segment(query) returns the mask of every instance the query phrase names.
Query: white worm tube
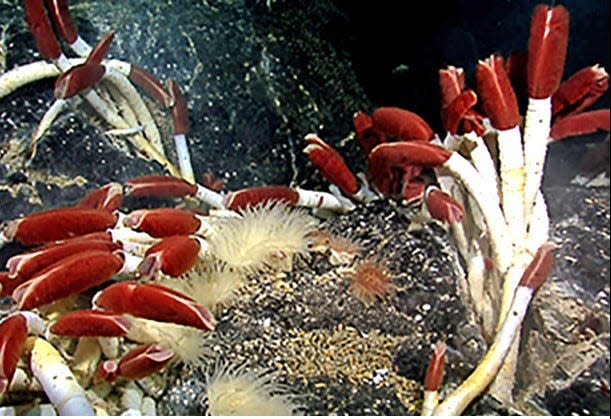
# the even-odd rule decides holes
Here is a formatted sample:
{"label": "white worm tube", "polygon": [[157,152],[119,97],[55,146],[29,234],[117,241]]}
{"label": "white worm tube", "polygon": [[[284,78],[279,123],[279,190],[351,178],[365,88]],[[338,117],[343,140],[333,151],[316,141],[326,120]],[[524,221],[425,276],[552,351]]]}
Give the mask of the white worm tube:
{"label": "white worm tube", "polygon": [[332,194],[325,192],[307,190],[299,188],[294,189],[299,193],[299,199],[296,205],[311,208],[329,210],[335,212],[343,213],[351,211],[356,207],[349,199],[340,199]]}
{"label": "white worm tube", "polygon": [[31,352],[30,365],[32,372],[41,385],[47,396],[60,415],[94,416],[94,412],[92,407],[86,397],[85,392],[59,353],[52,345],[42,338],[34,338],[34,340]]}
{"label": "white worm tube", "polygon": [[79,56],[84,58],[88,57],[92,50],[92,47],[79,35],[78,34],[76,39],[73,43],[69,44],[69,47]]}
{"label": "white worm tube", "polygon": [[481,210],[487,226],[488,231],[495,264],[498,268],[500,273],[504,273],[510,265],[512,254],[512,247],[508,246],[509,240],[509,235],[507,225],[504,217],[497,203],[499,202],[496,192],[490,183],[486,182],[470,163],[459,154],[454,152],[442,167],[446,169],[454,176],[460,180],[469,193],[478,204]]}
{"label": "white worm tube", "polygon": [[0,98],[3,98],[19,88],[26,85],[46,78],[57,77],[61,72],[54,64],[43,61],[38,61],[25,65],[16,67],[5,73],[0,76]]}
{"label": "white worm tube", "polygon": [[176,134],[174,137],[179,168],[181,174],[184,179],[191,183],[195,183],[195,178],[191,162],[190,155],[186,138],[185,134]]}
{"label": "white worm tube", "polygon": [[503,211],[508,225],[513,244],[518,245],[522,243],[526,232],[524,216],[524,157],[520,132],[518,126],[510,129],[498,131],[497,143],[498,143],[500,167],[501,185],[501,191]]}
{"label": "white worm tube", "polygon": [[216,192],[201,185],[197,184],[197,191],[195,197],[204,203],[214,208],[220,209],[224,208],[223,201],[223,196]]}
{"label": "white worm tube", "polygon": [[495,197],[498,201],[498,178],[497,171],[489,151],[482,138],[473,132],[469,132],[464,135],[465,139],[475,144],[475,148],[472,149],[470,153],[473,164],[482,177],[486,182],[490,183],[492,189],[496,191]]}
{"label": "white worm tube", "polygon": [[524,136],[525,181],[524,186],[524,215],[527,225],[529,225],[534,203],[541,184],[551,124],[551,98],[539,99],[535,99],[529,98],[528,106],[525,119]]}
{"label": "white worm tube", "polygon": [[521,325],[534,291],[526,286],[519,286],[508,316],[490,348],[474,372],[434,410],[434,415],[443,416],[453,416],[460,415],[471,402],[476,397],[488,386],[500,369]]}
{"label": "white worm tube", "polygon": [[136,89],[122,73],[110,67],[106,67],[104,78],[113,84],[125,98],[129,106],[136,116],[139,122],[143,126],[145,136],[152,146],[156,148],[159,153],[165,156],[160,134],[149,110],[146,106],[140,95]]}

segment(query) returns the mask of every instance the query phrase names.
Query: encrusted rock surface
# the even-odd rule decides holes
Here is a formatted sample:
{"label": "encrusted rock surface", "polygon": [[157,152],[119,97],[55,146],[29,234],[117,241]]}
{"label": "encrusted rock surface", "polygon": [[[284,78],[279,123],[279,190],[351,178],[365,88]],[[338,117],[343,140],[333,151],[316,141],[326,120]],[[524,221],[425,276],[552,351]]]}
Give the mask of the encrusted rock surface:
{"label": "encrusted rock surface", "polygon": [[[337,265],[330,263],[330,255],[313,252],[310,259],[301,261],[284,277],[277,278],[257,275],[252,285],[227,309],[220,313],[214,339],[223,347],[222,359],[235,365],[248,364],[250,368],[280,371],[293,392],[300,395],[306,413],[318,415],[375,414],[414,414],[419,412],[421,393],[420,386],[433,344],[441,339],[448,344],[448,382],[453,383],[465,377],[478,362],[486,346],[458,293],[457,276],[462,272],[444,231],[433,224],[415,233],[408,232],[410,221],[386,201],[379,201],[323,223],[321,227],[361,244],[362,251],[354,262]],[[353,274],[350,270],[351,264],[372,256],[386,260],[395,290],[386,297],[367,304],[358,299],[349,288]],[[201,371],[181,372],[177,376],[178,386],[169,391],[166,401],[169,414],[197,414],[199,405],[184,407],[182,392],[185,382],[202,381]]]}

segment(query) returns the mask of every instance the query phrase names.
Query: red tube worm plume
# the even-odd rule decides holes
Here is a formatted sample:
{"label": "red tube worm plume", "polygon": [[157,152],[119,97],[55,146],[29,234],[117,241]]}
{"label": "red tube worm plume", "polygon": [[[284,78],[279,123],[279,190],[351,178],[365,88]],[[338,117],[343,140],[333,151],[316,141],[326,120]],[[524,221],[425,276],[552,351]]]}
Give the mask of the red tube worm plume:
{"label": "red tube worm plume", "polygon": [[397,137],[403,140],[416,140],[429,141],[433,139],[434,133],[430,127],[421,117],[414,113],[397,107],[382,107],[375,110],[372,115],[373,124],[383,132],[389,135]]}
{"label": "red tube worm plume", "polygon": [[9,271],[9,275],[12,280],[17,283],[23,282],[49,266],[73,254],[88,250],[105,250],[111,252],[120,249],[121,245],[110,240],[90,239],[85,239],[81,240],[71,240],[64,242],[56,242],[51,245],[36,249],[30,252],[13,256],[7,261],[6,265]]}
{"label": "red tube worm plume", "polygon": [[77,294],[104,282],[120,271],[124,263],[123,256],[104,250],[88,250],[68,256],[49,266],[15,289],[11,297],[18,303],[20,309],[27,310],[39,307],[69,296]]}
{"label": "red tube worm plume", "polygon": [[57,335],[79,337],[85,336],[104,337],[112,337],[125,336],[131,326],[131,321],[125,317],[116,313],[104,311],[86,309],[88,310],[79,310],[62,315],[50,328],[50,332]]}
{"label": "red tube worm plume", "polygon": [[132,350],[122,357],[118,365],[118,375],[124,378],[134,380],[140,379],[160,371],[170,362],[174,355],[174,352],[157,343],[149,343],[138,347]]}
{"label": "red tube worm plume", "polygon": [[535,9],[532,16],[528,44],[528,68],[527,72],[529,97],[535,99],[543,99],[551,96],[559,86],[563,73],[568,41],[569,21],[569,13],[564,6],[551,7],[547,5],[540,4]]}
{"label": "red tube worm plume", "polygon": [[125,182],[125,194],[128,196],[140,197],[169,198],[177,198],[194,195],[197,191],[197,186],[188,182],[181,178],[169,176],[157,175],[148,175],[130,179]]}
{"label": "red tube worm plume", "polygon": [[442,165],[448,160],[452,153],[441,146],[420,141],[413,141],[407,142],[403,141],[401,142],[387,143],[376,146],[369,157],[369,163],[382,163],[394,166],[414,165],[424,167],[433,168]]}
{"label": "red tube worm plume", "polygon": [[432,217],[443,222],[453,223],[461,219],[464,215],[464,210],[461,205],[444,192],[435,187],[430,187],[425,196],[425,202]]}
{"label": "red tube worm plume", "polygon": [[490,119],[492,126],[499,130],[507,130],[517,126],[520,120],[520,116],[517,99],[508,76],[504,68],[504,61],[502,57],[493,55],[488,58],[478,63],[476,67],[476,77],[479,94],[482,100],[482,105],[484,112]]}
{"label": "red tube worm plume", "polygon": [[49,11],[55,27],[65,41],[71,44],[76,41],[78,34],[78,30],[71,17],[67,0],[45,0],[45,3]]}
{"label": "red tube worm plume", "polygon": [[[407,170],[414,170],[413,166],[422,167],[435,167],[443,164],[451,156],[451,152],[442,147],[427,142],[417,141],[401,141],[397,142],[380,144],[373,149],[368,158],[368,169],[369,177],[372,181],[375,187],[382,193],[388,193],[394,191],[393,184],[400,181],[405,182],[405,174]],[[400,174],[400,177],[397,176],[397,170]]]}
{"label": "red tube worm plume", "polygon": [[193,267],[197,261],[200,245],[197,239],[186,236],[171,236],[165,238],[158,243],[148,249],[142,262],[139,267],[140,273],[145,277],[153,277],[160,270],[164,273],[173,277],[177,277],[183,274]]}
{"label": "red tube worm plume", "polygon": [[351,196],[358,192],[358,184],[356,179],[339,153],[324,141],[314,134],[309,134],[304,138],[308,144],[304,150],[312,163],[326,180],[335,185],[346,195]]}
{"label": "red tube worm plume", "polygon": [[15,372],[19,358],[25,343],[28,333],[27,322],[23,315],[17,313],[11,315],[0,321],[0,397],[6,392]]}
{"label": "red tube worm plume", "polygon": [[33,213],[20,219],[9,222],[4,231],[5,237],[9,240],[15,239],[25,245],[30,245],[69,238],[95,232],[99,232],[115,226],[118,217],[106,211],[86,208],[68,208],[45,210]]}
{"label": "red tube worm plume", "polygon": [[113,382],[119,377],[130,380],[137,380],[151,375],[162,370],[171,360],[174,356],[174,352],[157,343],[150,343],[136,347],[123,356],[120,360],[108,360],[99,365],[94,377],[94,384],[103,381]]}
{"label": "red tube worm plume", "polygon": [[355,128],[355,132],[359,140],[360,145],[365,156],[367,156],[376,145],[386,142],[386,138],[383,132],[376,128],[374,126],[372,118],[368,115],[362,112],[356,112],[353,117],[353,123]]}
{"label": "red tube worm plume", "polygon": [[271,201],[278,201],[293,206],[299,201],[299,193],[290,188],[285,186],[265,186],[261,187],[247,188],[233,192],[229,192],[223,199],[223,205],[228,209],[238,211],[236,210],[244,209],[249,206],[253,207],[259,204]]}
{"label": "red tube worm plume", "polygon": [[404,183],[401,191],[401,195],[404,200],[406,205],[416,204],[420,203],[424,197],[425,193],[425,183],[420,180],[411,180]]}
{"label": "red tube worm plume", "polygon": [[9,277],[9,272],[3,271],[0,274],[0,297],[3,297],[11,295],[14,289],[23,282],[18,279],[20,278],[13,278]]}
{"label": "red tube worm plume", "polygon": [[174,104],[174,100],[171,95],[169,95],[159,81],[150,73],[144,69],[132,64],[130,71],[129,78],[132,82],[140,87],[153,98],[166,107],[172,107]]}
{"label": "red tube worm plume", "polygon": [[94,303],[97,307],[119,313],[128,313],[134,316],[162,322],[169,322],[197,328],[203,330],[213,330],[217,323],[211,312],[205,307],[197,303],[186,295],[166,287],[152,284],[140,284],[128,281],[121,281],[113,284],[101,291],[94,299]]}
{"label": "red tube worm plume", "polygon": [[442,110],[446,108],[458,97],[465,87],[465,81],[464,70],[461,68],[457,68],[453,66],[448,66],[448,69],[439,69],[439,82],[441,94],[441,106]]}
{"label": "red tube worm plume", "polygon": [[610,131],[610,109],[603,109],[601,110],[589,111],[567,116],[553,123],[551,128],[550,137],[555,140],[560,140],[569,137],[593,133],[598,130]]}
{"label": "red tube worm plume", "polygon": [[59,57],[61,53],[61,49],[53,31],[51,24],[47,16],[43,0],[26,0],[24,4],[25,13],[29,28],[34,38],[37,49],[42,56],[47,59],[53,60]]}
{"label": "red tube worm plume", "polygon": [[103,77],[106,70],[104,66],[99,64],[82,64],[73,67],[57,78],[55,85],[54,94],[58,99],[68,99],[78,94],[82,93],[96,85]]}
{"label": "red tube worm plume", "polygon": [[478,135],[482,135],[485,131],[482,116],[472,109],[477,102],[477,95],[471,90],[465,88],[464,72],[462,68],[458,68],[450,66],[446,69],[439,70],[439,81],[441,93],[441,117],[444,129],[453,134],[475,131]]}
{"label": "red tube worm plume", "polygon": [[157,208],[155,209],[147,209],[132,211],[124,220],[124,225],[138,231],[145,232],[153,237],[158,238],[179,235],[185,235],[194,234],[200,228],[201,222],[196,215],[189,211],[172,208]]}
{"label": "red tube worm plume", "polygon": [[444,373],[446,345],[442,342],[438,342],[435,346],[426,372],[424,384],[424,389],[427,391],[438,391],[442,381]]}
{"label": "red tube worm plume", "polygon": [[552,97],[552,110],[554,118],[559,118],[582,111],[599,99],[608,88],[609,84],[609,76],[604,69],[596,65],[580,70],[560,85],[558,89]]}
{"label": "red tube worm plume", "polygon": [[558,246],[550,242],[546,242],[539,247],[532,261],[524,272],[519,282],[519,286],[524,286],[534,291],[538,289],[548,277],[553,263],[553,250],[557,248]]}
{"label": "red tube worm plume", "polygon": [[115,35],[114,31],[110,31],[103,36],[93,48],[86,60],[85,64],[101,64],[103,59],[105,58],[109,50]]}
{"label": "red tube worm plume", "polygon": [[[477,95],[471,89],[467,89],[458,95],[447,107],[442,109],[442,121],[445,129],[452,134],[457,134],[461,129],[461,123],[469,112],[473,112],[472,108],[477,102]],[[462,131],[466,131],[463,126]]]}
{"label": "red tube worm plume", "polygon": [[392,277],[384,260],[367,259],[357,264],[352,280],[349,287],[350,291],[365,304],[370,304],[378,298],[383,298],[393,290]]}
{"label": "red tube worm plume", "polygon": [[123,189],[120,183],[115,182],[111,182],[95,190],[86,195],[76,206],[80,208],[87,208],[104,210],[112,213],[112,212],[120,208],[122,197]]}
{"label": "red tube worm plume", "polygon": [[173,103],[172,110],[172,117],[174,128],[174,135],[185,135],[188,129],[188,111],[186,102],[177,83],[172,80],[168,80],[166,86]]}

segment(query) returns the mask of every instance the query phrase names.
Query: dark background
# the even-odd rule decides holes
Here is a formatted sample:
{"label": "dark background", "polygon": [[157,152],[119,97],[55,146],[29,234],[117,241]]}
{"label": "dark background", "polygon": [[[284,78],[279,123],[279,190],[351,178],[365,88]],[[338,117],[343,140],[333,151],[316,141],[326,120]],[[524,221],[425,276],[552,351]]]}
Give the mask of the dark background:
{"label": "dark background", "polygon": [[[467,76],[467,85],[474,88],[473,71],[478,59],[482,59],[493,53],[499,53],[506,57],[513,50],[526,50],[531,14],[537,4],[553,2],[530,0],[498,0],[492,1],[474,0],[424,1],[419,2],[382,0],[373,2],[336,0],[335,4],[350,18],[352,35],[347,39],[344,33],[331,34],[344,42],[351,55],[358,79],[369,97],[378,106],[401,106],[420,114],[434,127],[436,132],[441,132],[439,116],[439,94],[437,71],[449,65],[464,68]],[[554,3],[564,5],[570,12],[569,44],[564,79],[584,67],[598,63],[609,70],[609,2],[605,0],[568,0]],[[595,107],[609,107],[609,92]],[[393,71],[400,65],[408,66],[403,72]]]}

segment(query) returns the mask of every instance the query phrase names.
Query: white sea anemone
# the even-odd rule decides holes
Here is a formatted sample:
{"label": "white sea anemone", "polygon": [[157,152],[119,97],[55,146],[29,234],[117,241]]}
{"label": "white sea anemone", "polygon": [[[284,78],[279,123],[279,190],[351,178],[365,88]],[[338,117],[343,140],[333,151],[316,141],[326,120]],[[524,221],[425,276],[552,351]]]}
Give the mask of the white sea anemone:
{"label": "white sea anemone", "polygon": [[244,365],[238,366],[217,365],[213,374],[206,373],[206,385],[205,402],[207,406],[206,414],[216,416],[285,416],[297,414],[300,407],[295,401],[295,396],[289,393],[288,387],[277,383],[277,374],[269,371],[258,372],[250,371]]}
{"label": "white sea anemone", "polygon": [[201,364],[206,359],[214,358],[214,353],[211,347],[212,345],[207,335],[208,332],[191,327],[165,322],[161,322],[129,316],[128,316],[132,324],[128,332],[127,337],[131,340],[142,343],[159,343],[174,351],[177,357],[188,364],[195,365]]}
{"label": "white sea anemone", "polygon": [[244,210],[239,218],[220,218],[215,221],[213,231],[208,239],[210,250],[217,258],[224,262],[230,267],[245,272],[256,272],[268,268],[280,270],[290,270],[292,265],[292,258],[296,255],[305,256],[308,251],[308,242],[307,235],[315,229],[317,222],[303,211],[287,208],[284,204],[269,202],[268,203]]}
{"label": "white sea anemone", "polygon": [[244,273],[235,270],[231,270],[226,267],[217,265],[211,266],[207,263],[200,261],[190,270],[179,278],[172,278],[164,275],[159,283],[163,285],[187,295],[198,303],[212,310],[220,306],[227,306],[235,297],[238,290],[244,283],[245,277]]}

